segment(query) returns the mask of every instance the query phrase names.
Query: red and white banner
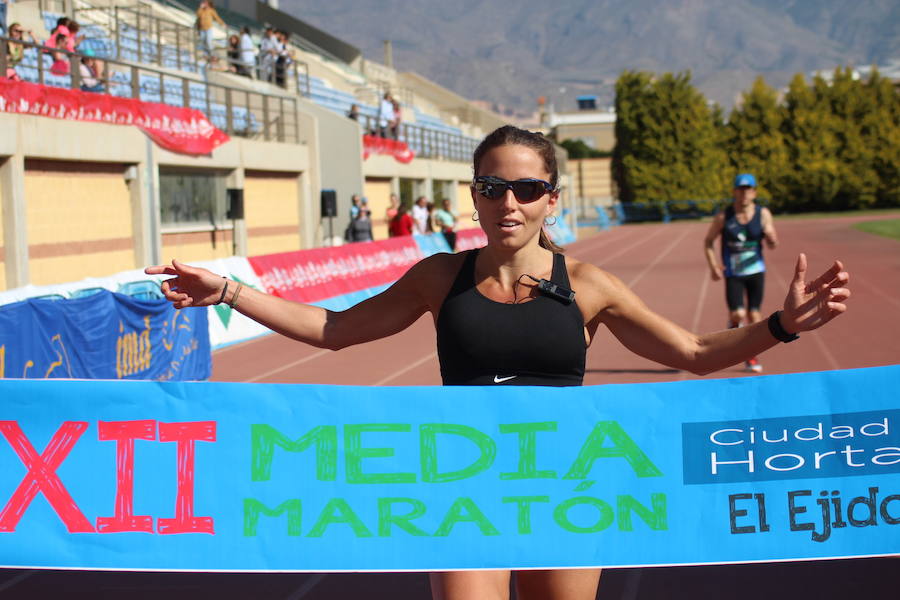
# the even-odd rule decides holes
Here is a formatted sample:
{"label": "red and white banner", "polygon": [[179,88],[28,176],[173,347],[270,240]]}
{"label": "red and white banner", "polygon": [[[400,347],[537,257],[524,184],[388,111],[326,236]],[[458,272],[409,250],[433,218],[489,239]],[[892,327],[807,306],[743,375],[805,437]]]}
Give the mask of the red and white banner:
{"label": "red and white banner", "polygon": [[483,230],[479,227],[457,231],[455,250],[459,252],[482,247],[487,246],[487,239]]}
{"label": "red and white banner", "polygon": [[405,142],[371,135],[363,135],[363,158],[367,159],[371,154],[392,155],[397,161],[405,164],[411,162],[416,155]]}
{"label": "red and white banner", "polygon": [[425,257],[412,236],[404,236],[381,241],[346,244],[338,247],[320,248],[250,257],[248,259],[266,291],[280,297],[306,303],[318,301],[392,283],[398,279],[414,264]]}
{"label": "red and white banner", "polygon": [[227,135],[215,127],[203,113],[195,109],[170,106],[165,104],[145,102],[140,100],[42,85],[19,81],[0,80],[0,112],[45,116],[60,119],[136,126],[146,133],[160,147],[175,152],[194,155],[208,154],[230,139]]}

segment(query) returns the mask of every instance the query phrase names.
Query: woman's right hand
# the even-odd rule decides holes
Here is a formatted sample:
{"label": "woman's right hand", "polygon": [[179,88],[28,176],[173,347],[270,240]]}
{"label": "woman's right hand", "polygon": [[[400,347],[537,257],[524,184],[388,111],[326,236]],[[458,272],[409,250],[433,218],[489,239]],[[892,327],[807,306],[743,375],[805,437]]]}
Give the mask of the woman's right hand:
{"label": "woman's right hand", "polygon": [[190,266],[173,259],[171,266],[165,265],[147,267],[144,272],[150,275],[173,275],[174,277],[163,281],[160,287],[167,300],[172,301],[174,308],[199,307],[217,304],[222,295],[226,279],[203,268]]}

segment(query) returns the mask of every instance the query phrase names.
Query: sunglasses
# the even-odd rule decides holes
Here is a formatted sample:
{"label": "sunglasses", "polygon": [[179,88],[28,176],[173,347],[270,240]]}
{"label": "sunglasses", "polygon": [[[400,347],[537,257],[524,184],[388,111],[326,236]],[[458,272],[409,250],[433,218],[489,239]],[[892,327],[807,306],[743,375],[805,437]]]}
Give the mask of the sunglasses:
{"label": "sunglasses", "polygon": [[474,179],[473,186],[476,192],[486,198],[494,200],[499,199],[505,194],[507,190],[511,190],[519,203],[528,203],[538,200],[546,194],[556,191],[555,187],[547,181],[531,178],[508,181],[501,178],[490,176],[479,176]]}

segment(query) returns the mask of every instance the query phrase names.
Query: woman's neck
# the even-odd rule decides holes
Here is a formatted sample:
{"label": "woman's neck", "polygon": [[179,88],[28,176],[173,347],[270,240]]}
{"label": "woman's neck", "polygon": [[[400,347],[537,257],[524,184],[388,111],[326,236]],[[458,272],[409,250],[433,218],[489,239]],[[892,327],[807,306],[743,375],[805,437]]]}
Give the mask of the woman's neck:
{"label": "woman's neck", "polygon": [[524,247],[509,250],[488,245],[480,250],[478,260],[476,264],[476,271],[483,276],[494,278],[504,287],[512,287],[523,274],[528,274],[539,277],[545,274],[548,270],[552,270],[552,252],[540,246],[535,242]]}

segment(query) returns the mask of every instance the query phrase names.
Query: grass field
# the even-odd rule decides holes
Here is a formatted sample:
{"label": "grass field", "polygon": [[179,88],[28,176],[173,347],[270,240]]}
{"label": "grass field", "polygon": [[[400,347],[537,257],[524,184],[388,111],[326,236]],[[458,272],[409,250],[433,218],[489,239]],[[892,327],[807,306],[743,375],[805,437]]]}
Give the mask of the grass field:
{"label": "grass field", "polygon": [[805,219],[829,217],[852,216],[863,216],[870,215],[874,217],[896,214],[900,217],[900,209],[896,208],[884,208],[880,209],[872,209],[856,210],[837,212],[821,212],[789,213],[774,213],[775,219]]}
{"label": "grass field", "polygon": [[900,240],[900,218],[896,219],[882,220],[864,222],[854,225],[855,228],[862,231]]}

